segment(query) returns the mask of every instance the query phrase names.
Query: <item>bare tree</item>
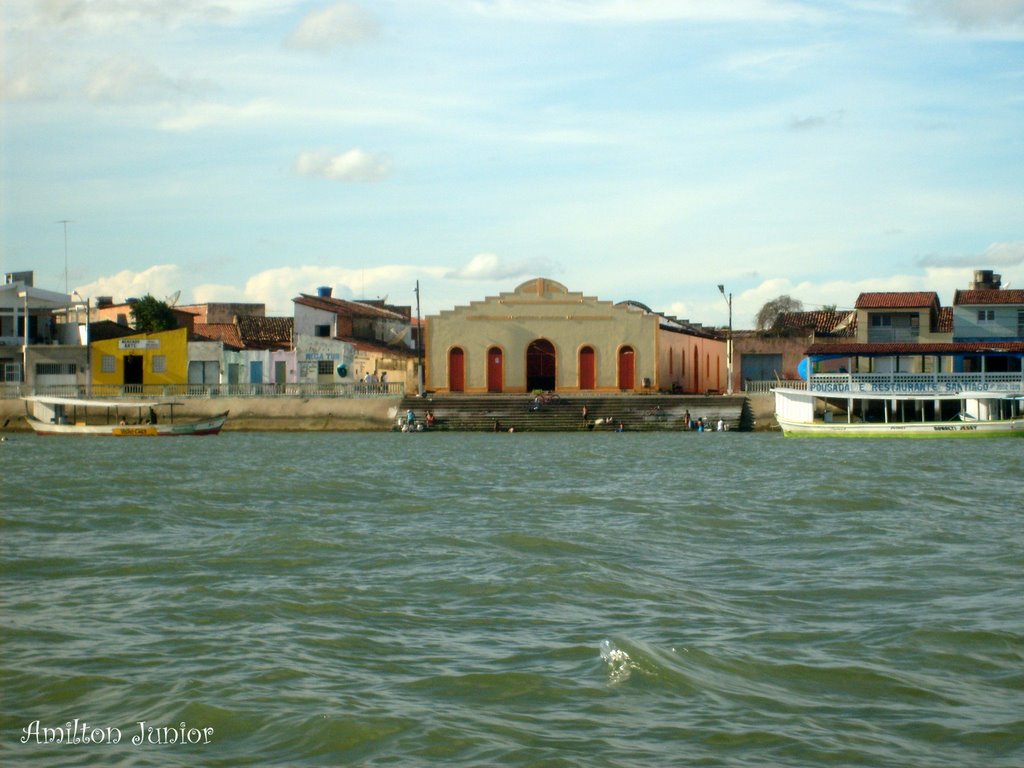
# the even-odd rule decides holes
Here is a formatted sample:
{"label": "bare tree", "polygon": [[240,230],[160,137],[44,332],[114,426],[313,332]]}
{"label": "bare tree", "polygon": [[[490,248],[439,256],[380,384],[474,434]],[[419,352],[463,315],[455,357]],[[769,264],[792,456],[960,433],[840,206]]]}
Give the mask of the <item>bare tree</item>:
{"label": "bare tree", "polygon": [[765,303],[758,312],[755,318],[755,328],[760,331],[769,331],[773,329],[782,314],[790,312],[803,312],[803,306],[802,302],[787,295],[783,295]]}

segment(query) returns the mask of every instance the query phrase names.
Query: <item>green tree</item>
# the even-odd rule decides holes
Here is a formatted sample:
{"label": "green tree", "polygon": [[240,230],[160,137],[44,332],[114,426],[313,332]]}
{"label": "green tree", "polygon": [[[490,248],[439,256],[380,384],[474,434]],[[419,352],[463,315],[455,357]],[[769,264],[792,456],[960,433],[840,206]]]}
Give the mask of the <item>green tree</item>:
{"label": "green tree", "polygon": [[787,295],[783,295],[765,303],[758,312],[755,318],[755,328],[760,331],[769,331],[773,329],[782,314],[790,312],[803,312],[803,306],[802,302]]}
{"label": "green tree", "polygon": [[131,305],[132,324],[137,331],[149,333],[175,329],[178,325],[177,320],[171,308],[166,302],[158,300],[150,294],[146,294]]}

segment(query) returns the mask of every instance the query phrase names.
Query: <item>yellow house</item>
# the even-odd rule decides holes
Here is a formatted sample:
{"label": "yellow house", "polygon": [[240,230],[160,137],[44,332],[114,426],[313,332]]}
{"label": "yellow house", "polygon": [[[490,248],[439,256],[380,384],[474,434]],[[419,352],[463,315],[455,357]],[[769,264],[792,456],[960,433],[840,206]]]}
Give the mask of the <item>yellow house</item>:
{"label": "yellow house", "polygon": [[612,303],[571,291],[553,279],[535,278],[521,284],[513,291],[440,313],[427,319],[425,336],[427,389],[438,392],[494,393],[499,392],[519,393],[537,390],[568,392],[609,392],[677,391],[694,393],[725,389],[725,343],[713,333],[667,318],[635,302]]}
{"label": "yellow house", "polygon": [[146,333],[95,342],[90,345],[91,365],[93,383],[99,385],[137,386],[186,384],[188,380],[188,330],[183,328],[154,333]]}

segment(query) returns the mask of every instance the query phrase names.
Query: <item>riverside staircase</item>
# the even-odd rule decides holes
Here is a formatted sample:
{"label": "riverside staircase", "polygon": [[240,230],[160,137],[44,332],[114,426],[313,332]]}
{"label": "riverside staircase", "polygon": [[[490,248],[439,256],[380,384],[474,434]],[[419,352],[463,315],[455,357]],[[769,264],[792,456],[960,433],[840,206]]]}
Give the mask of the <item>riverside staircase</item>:
{"label": "riverside staircase", "polygon": [[[702,417],[708,429],[713,429],[720,418],[730,430],[750,430],[754,424],[746,396],[716,396],[652,394],[567,395],[541,405],[539,410],[530,410],[533,394],[515,394],[438,394],[403,398],[396,421],[400,425],[408,409],[413,410],[417,422],[422,424],[428,411],[432,411],[435,419],[434,430],[469,431],[540,431],[561,432],[586,430],[615,431],[621,423],[625,431],[683,431],[686,411],[693,420]],[[582,410],[587,407],[587,422],[583,421]]]}

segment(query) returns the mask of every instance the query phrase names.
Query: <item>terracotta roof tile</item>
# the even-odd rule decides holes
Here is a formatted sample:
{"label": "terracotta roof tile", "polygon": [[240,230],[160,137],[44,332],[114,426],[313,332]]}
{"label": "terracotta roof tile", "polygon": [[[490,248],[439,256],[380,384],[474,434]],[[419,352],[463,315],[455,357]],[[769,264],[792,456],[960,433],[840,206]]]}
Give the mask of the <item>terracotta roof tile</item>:
{"label": "terracotta roof tile", "polygon": [[195,323],[193,329],[193,336],[195,340],[206,341],[219,341],[236,349],[241,349],[243,345],[236,326],[232,323]]}
{"label": "terracotta roof tile", "polygon": [[1024,304],[1024,289],[1005,290],[999,289],[987,289],[975,290],[956,290],[954,297],[954,305],[984,305],[1007,304]]}
{"label": "terracotta roof tile", "polygon": [[934,330],[939,333],[952,333],[954,328],[953,307],[940,307]]}
{"label": "terracotta roof tile", "polygon": [[856,309],[889,309],[935,307],[940,307],[938,295],[934,292],[866,292],[859,295],[855,305]]}
{"label": "terracotta roof tile", "polygon": [[855,335],[856,327],[856,314],[846,311],[823,310],[794,312],[782,313],[772,331],[799,330],[809,330],[818,335],[849,336]]}
{"label": "terracotta roof tile", "polygon": [[371,317],[408,322],[409,318],[399,313],[364,303],[328,297],[311,296],[306,294],[301,294],[292,302],[326,311],[348,316]]}
{"label": "terracotta roof tile", "polygon": [[291,349],[294,325],[293,317],[282,317],[241,316],[237,318],[238,333],[245,348],[254,349]]}

